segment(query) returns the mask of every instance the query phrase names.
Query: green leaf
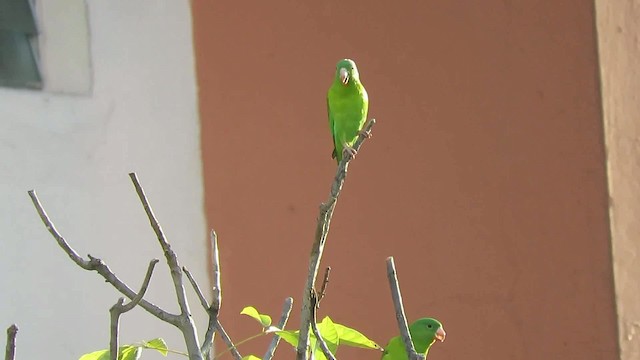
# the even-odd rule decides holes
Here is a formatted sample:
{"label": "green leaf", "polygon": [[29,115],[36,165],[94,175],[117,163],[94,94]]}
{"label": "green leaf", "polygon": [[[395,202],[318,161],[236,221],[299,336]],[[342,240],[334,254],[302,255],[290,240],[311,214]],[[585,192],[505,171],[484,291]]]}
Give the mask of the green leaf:
{"label": "green leaf", "polygon": [[167,356],[168,352],[168,348],[166,342],[161,338],[155,338],[157,339],[150,340],[143,343],[143,346],[148,349],[151,349],[156,350],[162,354],[163,356]]}
{"label": "green leaf", "polygon": [[[344,345],[369,349],[381,349],[381,347],[377,344],[358,331],[341,324],[335,323],[327,316],[318,324],[318,329],[320,333],[331,352],[335,355],[337,351],[338,345]],[[275,331],[281,338],[295,348],[298,344],[299,331],[285,330]],[[315,360],[327,360],[322,352],[312,331],[310,331],[310,348],[313,349]]]}
{"label": "green leaf", "polygon": [[272,320],[270,316],[262,314],[259,313],[254,307],[250,306],[244,308],[240,313],[251,317],[257,321],[261,324],[263,328],[268,328],[271,324]]}
{"label": "green leaf", "polygon": [[275,333],[281,337],[284,340],[295,348],[298,346],[298,342],[299,332],[298,330],[294,331],[288,330],[284,330],[280,331],[276,331]]}
{"label": "green leaf", "polygon": [[334,323],[327,315],[318,326],[318,330],[323,339],[327,345],[327,346],[335,356],[335,354],[340,341],[339,335],[336,327]]}
{"label": "green leaf", "polygon": [[[331,353],[335,355],[338,347],[339,341],[338,333],[332,320],[328,316],[323,319],[321,323],[317,324],[318,332],[319,332]],[[316,338],[312,330],[310,333],[310,345],[313,350],[314,354],[314,358],[317,360],[326,360],[326,357],[322,351],[319,342]]]}
{"label": "green leaf", "polygon": [[327,360],[326,356],[324,354],[320,348],[320,346],[315,346],[317,345],[317,341],[311,330],[310,329],[309,348],[312,349],[313,357],[311,357],[315,360]]}
{"label": "green leaf", "polygon": [[242,360],[260,360],[262,359],[258,357],[253,355],[249,355],[244,357],[243,356]]}
{"label": "green leaf", "polygon": [[[126,345],[119,348],[119,353],[118,360],[138,360],[142,352],[142,347],[135,345]],[[110,360],[110,352],[107,348],[107,350],[102,350],[83,355],[80,358],[80,360]]]}
{"label": "green leaf", "polygon": [[136,360],[140,358],[142,352],[142,348],[140,346],[132,345],[127,345],[129,346],[124,346],[120,348],[120,351],[118,359],[121,360]]}
{"label": "green leaf", "polygon": [[382,349],[379,345],[358,331],[343,325],[335,323],[335,327],[338,333],[340,339],[340,343],[348,346],[365,348],[368,349]]}
{"label": "green leaf", "polygon": [[[322,351],[319,346],[316,348],[314,347],[315,350],[313,352],[313,359],[316,360],[327,360],[327,358]],[[311,339],[310,340],[311,346],[315,346],[315,338]]]}
{"label": "green leaf", "polygon": [[97,351],[90,353],[82,355],[79,360],[109,360],[109,350],[99,350],[101,351]]}

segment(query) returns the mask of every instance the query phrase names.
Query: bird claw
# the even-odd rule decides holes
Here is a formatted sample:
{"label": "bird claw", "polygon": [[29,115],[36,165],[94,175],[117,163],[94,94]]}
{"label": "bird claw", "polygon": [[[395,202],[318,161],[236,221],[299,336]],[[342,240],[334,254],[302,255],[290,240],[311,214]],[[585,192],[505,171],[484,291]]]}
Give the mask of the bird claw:
{"label": "bird claw", "polygon": [[368,139],[370,139],[372,136],[372,132],[370,130],[366,131],[364,130],[360,130],[358,133],[359,135],[364,137]]}
{"label": "bird claw", "polygon": [[354,148],[349,146],[345,146],[343,150],[344,155],[350,155],[351,159],[355,159],[357,152]]}

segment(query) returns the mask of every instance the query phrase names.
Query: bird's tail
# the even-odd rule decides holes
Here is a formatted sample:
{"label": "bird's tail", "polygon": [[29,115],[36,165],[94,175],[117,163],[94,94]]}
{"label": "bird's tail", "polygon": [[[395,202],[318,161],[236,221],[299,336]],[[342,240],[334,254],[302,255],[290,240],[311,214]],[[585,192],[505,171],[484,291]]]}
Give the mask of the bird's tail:
{"label": "bird's tail", "polygon": [[337,163],[339,164],[342,159],[341,157],[338,157],[338,153],[336,149],[334,147],[331,157],[333,158],[331,159],[336,159]]}

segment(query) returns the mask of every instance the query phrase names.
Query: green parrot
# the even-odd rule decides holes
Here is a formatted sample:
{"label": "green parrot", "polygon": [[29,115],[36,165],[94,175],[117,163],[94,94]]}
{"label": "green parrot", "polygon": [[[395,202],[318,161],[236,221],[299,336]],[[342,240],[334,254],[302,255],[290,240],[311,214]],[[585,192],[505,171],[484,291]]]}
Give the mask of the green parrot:
{"label": "green parrot", "polygon": [[[332,84],[328,91],[327,100],[329,123],[330,130],[332,134],[334,145],[332,157],[336,159],[339,164],[342,159],[344,153],[348,153],[355,158],[356,152],[352,147],[360,132],[366,120],[368,109],[368,95],[360,79],[355,62],[349,59],[344,59],[337,62],[335,76]],[[364,134],[369,137],[369,134]]]}
{"label": "green parrot", "polygon": [[[421,318],[410,325],[409,329],[415,349],[418,354],[422,354],[426,357],[430,348],[436,340],[443,341],[445,340],[446,334],[441,323],[437,320],[432,318]],[[397,336],[390,340],[383,353],[382,360],[406,360],[408,357],[404,344],[401,337]]]}

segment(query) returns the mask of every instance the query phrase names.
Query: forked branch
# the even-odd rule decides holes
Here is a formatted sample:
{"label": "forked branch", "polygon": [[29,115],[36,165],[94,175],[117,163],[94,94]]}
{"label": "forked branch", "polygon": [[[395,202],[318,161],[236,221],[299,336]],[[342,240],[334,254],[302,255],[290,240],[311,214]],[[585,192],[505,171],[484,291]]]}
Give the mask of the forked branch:
{"label": "forked branch", "polygon": [[119,319],[121,315],[133,309],[142,299],[147,290],[155,265],[158,263],[159,259],[153,259],[149,264],[145,277],[136,297],[126,304],[124,304],[124,298],[120,298],[110,309],[110,356],[111,360],[118,360],[119,348],[118,342],[119,340]]}
{"label": "forked branch", "polygon": [[[108,282],[124,295],[133,300],[129,305],[137,303],[148,312],[160,319],[179,328],[183,335],[190,360],[202,360],[203,356],[200,350],[196,329],[189,308],[183,283],[182,272],[176,255],[171,248],[154,214],[135,173],[129,173],[131,179],[151,225],[157,237],[170,269],[180,311],[179,315],[169,313],[144,299],[143,295],[137,294],[116,276],[103,261],[88,254],[89,261],[84,259],[78,255],[57,230],[42,206],[34,190],[28,192],[37,211],[43,223],[59,245],[72,260],[83,269],[96,271]],[[149,272],[153,266],[151,264]],[[123,301],[118,303],[122,305]]]}
{"label": "forked branch", "polygon": [[[65,252],[77,265],[86,270],[91,271],[95,271],[99,274],[118,291],[130,299],[135,298],[137,294],[127,285],[119,279],[101,259],[88,255],[89,260],[86,260],[79,256],[58,231],[42,206],[34,190],[30,190],[28,193],[43,223],[59,245]],[[139,305],[148,312],[161,320],[178,327],[179,320],[177,315],[170,313],[141,298]]]}

